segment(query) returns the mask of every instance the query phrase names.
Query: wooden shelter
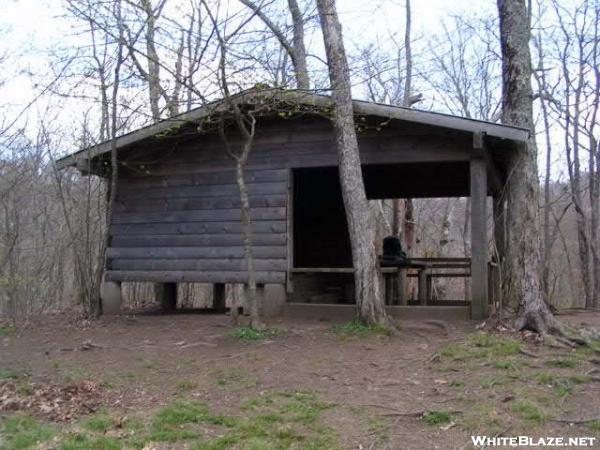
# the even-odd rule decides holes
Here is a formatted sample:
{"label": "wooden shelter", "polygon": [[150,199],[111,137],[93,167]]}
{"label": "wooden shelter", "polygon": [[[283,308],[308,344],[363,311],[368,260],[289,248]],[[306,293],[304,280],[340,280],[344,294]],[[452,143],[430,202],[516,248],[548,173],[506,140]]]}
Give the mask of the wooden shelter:
{"label": "wooden shelter", "polygon": [[[215,300],[221,303],[224,283],[244,283],[247,279],[242,243],[239,194],[235,179],[233,162],[224,151],[223,139],[214,126],[216,119],[227,115],[233,101],[243,109],[260,107],[253,147],[244,172],[250,195],[256,277],[271,302],[302,301],[298,287],[324,280],[339,279],[341,297],[351,298],[352,271],[349,242],[336,165],[337,161],[329,97],[309,92],[271,89],[247,91],[119,137],[116,141],[119,164],[117,201],[112,219],[105,271],[105,292],[118,292],[121,281],[157,282],[167,302],[173,302],[178,282],[215,283]],[[515,142],[528,139],[528,130],[459,117],[361,101],[353,101],[367,196],[371,199],[447,197],[471,197],[471,259],[439,260],[412,259],[415,270],[405,269],[420,280],[419,304],[428,303],[427,286],[438,267],[458,268],[457,275],[472,277],[471,318],[480,319],[488,315],[490,296],[497,281],[491,276],[490,239],[503,240],[504,206],[500,196],[514,160]],[[58,167],[76,166],[82,173],[110,177],[110,142],[106,142],[59,159]],[[226,128],[227,140],[234,145],[241,139],[234,126]],[[494,221],[493,234],[488,224],[488,204],[493,204]],[[388,303],[402,303],[402,299],[389,298]],[[396,270],[382,269],[385,274]]]}

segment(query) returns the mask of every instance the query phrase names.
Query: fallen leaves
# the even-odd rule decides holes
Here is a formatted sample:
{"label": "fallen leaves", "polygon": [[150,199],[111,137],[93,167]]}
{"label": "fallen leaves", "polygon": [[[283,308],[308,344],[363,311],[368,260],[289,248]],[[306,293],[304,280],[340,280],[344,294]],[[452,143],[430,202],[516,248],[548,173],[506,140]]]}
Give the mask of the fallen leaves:
{"label": "fallen leaves", "polygon": [[64,385],[59,385],[37,382],[26,383],[9,380],[4,382],[0,382],[0,412],[23,411],[35,416],[58,422],[69,421],[82,415],[88,414],[95,411],[101,406],[103,390],[96,382],[84,380]]}

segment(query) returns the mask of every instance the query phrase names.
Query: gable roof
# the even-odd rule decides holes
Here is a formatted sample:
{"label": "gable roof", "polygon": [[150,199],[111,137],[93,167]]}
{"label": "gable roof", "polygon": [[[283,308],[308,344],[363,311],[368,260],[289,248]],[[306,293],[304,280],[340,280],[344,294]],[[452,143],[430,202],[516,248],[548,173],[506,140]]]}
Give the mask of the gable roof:
{"label": "gable roof", "polygon": [[[213,114],[227,110],[232,100],[241,105],[256,102],[275,101],[317,108],[329,108],[334,105],[331,96],[303,90],[287,90],[275,88],[267,89],[250,89],[231,96],[229,101],[222,99],[117,137],[116,142],[116,148],[121,149],[184,124],[196,122]],[[490,136],[515,141],[526,141],[531,133],[527,129],[441,113],[427,111],[360,100],[353,100],[354,113],[358,115],[367,115],[416,123],[456,130],[475,133],[484,133]],[[71,154],[56,161],[58,169],[76,165],[80,158],[90,159],[109,152],[111,148],[111,141],[107,141]]]}

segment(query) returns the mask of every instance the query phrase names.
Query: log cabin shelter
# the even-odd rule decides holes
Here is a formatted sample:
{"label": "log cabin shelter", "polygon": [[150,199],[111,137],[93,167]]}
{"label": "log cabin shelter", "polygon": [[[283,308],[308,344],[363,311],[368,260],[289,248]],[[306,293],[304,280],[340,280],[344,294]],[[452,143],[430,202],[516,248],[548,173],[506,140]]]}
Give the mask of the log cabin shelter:
{"label": "log cabin shelter", "polygon": [[[119,308],[120,286],[123,282],[154,282],[164,304],[174,306],[177,282],[213,283],[215,307],[224,307],[224,284],[246,283],[247,275],[244,255],[239,191],[232,159],[225,150],[225,139],[231,148],[242,145],[243,139],[231,116],[232,104],[256,117],[255,134],[244,172],[251,209],[253,254],[257,281],[262,293],[266,314],[276,314],[287,308],[306,307],[306,303],[353,307],[353,274],[351,252],[337,167],[338,161],[332,119],[331,97],[306,91],[274,89],[249,90],[118,137],[115,143],[119,169],[117,194],[109,234],[102,298],[105,313]],[[501,249],[505,233],[505,205],[501,195],[518,152],[518,143],[529,139],[529,130],[460,117],[356,100],[353,105],[366,193],[369,199],[471,197],[470,258],[423,258],[413,254],[405,268],[380,268],[387,282],[386,303],[392,312],[414,307],[434,313],[436,307],[453,308],[476,320],[488,316],[500,280],[493,268],[502,255],[489,248]],[[111,142],[104,142],[57,160],[58,168],[75,167],[83,173],[110,177]],[[470,299],[432,301],[430,293],[432,280],[439,276],[471,278]],[[397,280],[413,278],[418,286],[418,298],[405,298]]]}

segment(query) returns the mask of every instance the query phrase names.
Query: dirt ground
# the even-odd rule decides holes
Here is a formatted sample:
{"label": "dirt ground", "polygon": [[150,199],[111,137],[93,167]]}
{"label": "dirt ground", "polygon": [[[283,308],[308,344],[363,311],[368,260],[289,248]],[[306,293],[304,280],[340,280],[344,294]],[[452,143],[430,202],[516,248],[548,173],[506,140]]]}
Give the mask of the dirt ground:
{"label": "dirt ground", "polygon": [[[201,314],[107,316],[92,322],[53,316],[40,318],[23,327],[0,334],[0,418],[0,448],[37,448],[18,444],[17,432],[7,424],[9,419],[26,413],[58,430],[47,435],[48,442],[38,448],[146,448],[228,448],[453,449],[474,448],[470,436],[477,433],[492,436],[600,436],[600,355],[591,349],[577,350],[550,347],[507,333],[489,335],[477,332],[473,322],[428,323],[402,321],[398,335],[390,336],[373,331],[354,333],[352,329],[334,329],[332,322],[281,321],[274,324],[283,333],[259,340],[248,341],[232,336],[233,326],[228,316]],[[276,395],[297,395],[310,392],[310,403],[319,410],[299,429],[297,419],[283,422],[296,436],[270,445],[263,430],[263,444],[245,445],[240,429],[223,420],[202,427],[201,435],[126,444],[113,431],[131,416],[143,422],[178,399],[204,401],[212,413],[236,419],[253,413],[242,405],[250,399],[255,405]],[[107,426],[88,429],[117,437],[110,444],[64,445],[64,433],[76,432],[88,414],[97,415],[99,411],[111,418]],[[52,400],[55,391],[75,386],[89,393],[90,399],[80,401],[75,393],[70,410],[66,399]],[[570,322],[600,325],[600,314],[580,313],[563,317]],[[301,433],[327,434],[328,438],[309,445]],[[38,394],[46,386],[52,386],[53,391]],[[221,436],[220,447],[210,439]],[[53,415],[53,409],[69,409]],[[43,397],[42,405],[31,398]]]}

